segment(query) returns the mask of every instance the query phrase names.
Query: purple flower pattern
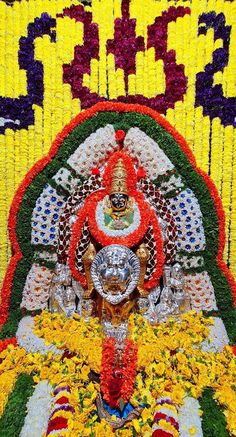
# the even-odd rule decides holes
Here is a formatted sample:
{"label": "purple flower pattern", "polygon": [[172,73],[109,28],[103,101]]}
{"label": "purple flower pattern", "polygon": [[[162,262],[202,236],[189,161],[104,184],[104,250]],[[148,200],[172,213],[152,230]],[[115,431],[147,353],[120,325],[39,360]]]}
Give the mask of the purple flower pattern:
{"label": "purple flower pattern", "polygon": [[223,89],[221,84],[217,84],[213,86],[214,74],[219,71],[223,72],[224,67],[228,66],[229,54],[229,48],[231,28],[232,27],[225,24],[225,17],[223,13],[217,14],[214,11],[212,12],[202,14],[199,18],[199,27],[198,34],[206,34],[209,28],[214,28],[214,40],[221,39],[224,47],[216,49],[213,53],[213,61],[205,66],[204,72],[197,73],[196,80],[196,95],[195,106],[202,106],[204,115],[208,115],[212,119],[219,117],[224,126],[231,125],[236,126],[236,97],[225,97],[223,93]]}
{"label": "purple flower pattern", "polygon": [[[190,13],[190,8],[179,6],[177,8],[171,7],[160,16],[156,18],[154,24],[148,27],[147,31],[148,35],[147,48],[155,47],[156,60],[162,59],[164,64],[164,70],[166,77],[166,89],[164,94],[160,94],[153,98],[148,98],[142,95],[127,95],[128,89],[128,76],[136,72],[135,60],[137,51],[145,51],[144,37],[136,35],[136,19],[131,19],[129,10],[130,0],[122,0],[122,17],[114,21],[114,38],[107,41],[107,54],[113,53],[115,60],[115,68],[122,68],[124,72],[126,95],[118,96],[117,101],[131,103],[137,103],[146,105],[160,112],[165,114],[168,108],[174,108],[176,101],[183,100],[187,87],[187,79],[184,73],[184,66],[176,63],[176,55],[174,50],[167,51],[168,24],[178,18]],[[92,17],[90,12],[85,12],[81,5],[65,9],[63,14],[84,23],[84,44],[81,46],[76,46],[74,52],[74,58],[72,62],[63,66],[64,77],[64,82],[71,85],[73,98],[79,98],[82,109],[88,108],[93,104],[103,101],[107,99],[96,93],[91,93],[89,89],[83,85],[83,74],[90,74],[90,64],[92,59],[99,59],[99,36],[97,24],[92,23]]]}
{"label": "purple flower pattern", "polygon": [[18,57],[20,69],[26,70],[27,74],[27,95],[14,98],[0,97],[0,116],[5,122],[0,128],[0,133],[4,133],[6,128],[11,128],[15,130],[22,128],[26,128],[34,123],[34,112],[32,107],[34,103],[43,107],[44,88],[43,83],[43,66],[41,62],[34,59],[34,40],[38,37],[45,35],[49,35],[52,42],[55,42],[55,30],[53,30],[56,24],[56,20],[50,17],[47,13],[43,13],[40,18],[36,18],[33,23],[28,24],[28,33],[26,37],[21,37],[19,43],[19,50]]}

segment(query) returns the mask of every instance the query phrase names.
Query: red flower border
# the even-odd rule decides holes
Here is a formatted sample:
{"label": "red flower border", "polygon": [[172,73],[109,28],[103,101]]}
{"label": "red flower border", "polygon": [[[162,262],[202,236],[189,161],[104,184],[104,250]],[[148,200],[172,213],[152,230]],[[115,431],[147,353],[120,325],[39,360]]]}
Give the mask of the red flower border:
{"label": "red flower border", "polygon": [[[9,302],[13,277],[17,264],[22,256],[16,233],[16,223],[17,215],[21,205],[25,191],[39,172],[42,171],[55,155],[63,141],[72,131],[76,126],[100,112],[108,111],[123,112],[137,112],[148,116],[153,119],[169,133],[172,135],[183,151],[188,158],[195,171],[204,179],[209,189],[210,194],[215,204],[217,212],[219,225],[224,219],[224,214],[223,207],[215,186],[210,177],[197,167],[194,156],[186,141],[169,123],[166,119],[155,111],[147,107],[137,104],[133,104],[104,102],[100,102],[87,110],[79,114],[67,125],[63,129],[57,136],[53,143],[48,155],[36,163],[24,178],[16,192],[11,206],[8,225],[10,239],[14,254],[9,263],[2,287],[0,313],[0,325],[4,324],[8,317]],[[219,226],[219,241],[217,259],[218,265],[225,275],[231,288],[233,294],[235,307],[236,305],[236,283],[231,273],[222,259],[222,255],[224,247],[225,235],[225,231],[222,225]]]}
{"label": "red flower border", "polygon": [[17,344],[17,342],[16,337],[14,337],[4,340],[0,340],[0,352],[1,352],[6,349],[8,345],[12,345],[16,346]]}
{"label": "red flower border", "polygon": [[124,348],[122,354],[122,361],[121,368],[122,376],[120,382],[120,387],[118,393],[119,398],[113,398],[110,390],[110,386],[114,378],[113,373],[116,369],[116,340],[112,337],[110,337],[105,340],[103,345],[101,369],[100,380],[100,385],[102,393],[104,398],[108,403],[112,407],[119,407],[119,403],[122,398],[125,404],[129,401],[133,393],[137,370],[137,359],[138,347],[131,339],[127,338],[125,341]]}
{"label": "red flower border", "polygon": [[133,231],[130,235],[123,237],[114,237],[107,235],[100,229],[98,227],[96,219],[96,204],[103,199],[107,194],[106,190],[99,190],[93,194],[86,200],[83,208],[79,211],[77,216],[78,218],[73,226],[70,246],[68,254],[69,259],[69,263],[73,276],[80,281],[83,286],[86,286],[86,278],[80,273],[79,273],[76,267],[76,258],[75,256],[78,242],[80,238],[85,220],[88,218],[89,223],[92,234],[95,238],[103,247],[111,244],[118,244],[130,247],[137,244],[142,238],[147,230],[151,215],[151,208],[147,209],[147,205],[144,206],[144,202],[142,193],[136,192],[135,199],[139,207],[141,215],[141,219],[139,227]]}

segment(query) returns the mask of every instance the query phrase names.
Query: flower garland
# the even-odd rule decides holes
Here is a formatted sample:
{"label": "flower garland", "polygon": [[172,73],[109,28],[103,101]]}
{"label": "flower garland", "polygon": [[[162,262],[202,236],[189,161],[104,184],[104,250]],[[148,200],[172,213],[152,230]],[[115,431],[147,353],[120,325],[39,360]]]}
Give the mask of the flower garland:
{"label": "flower garland", "polygon": [[17,341],[15,337],[12,338],[4,340],[1,340],[0,343],[0,352],[1,352],[5,349],[6,349],[9,344],[11,344],[15,346],[16,346]]}
{"label": "flower garland", "polygon": [[9,343],[6,348],[2,349],[0,353],[0,415],[2,415],[8,400],[8,398],[13,389],[18,377],[18,375],[24,371],[24,359],[26,355],[26,351],[18,347],[11,343]]}
{"label": "flower garland", "polygon": [[[22,373],[18,377],[15,383],[12,391],[9,395],[8,401],[6,405],[3,413],[0,418],[0,435],[6,437],[19,436],[24,423],[26,410],[26,405],[28,400],[32,395],[34,390],[33,386],[34,384],[32,376],[24,373],[24,369],[22,369]],[[7,379],[8,377],[7,372],[3,375]],[[13,349],[10,353],[14,355]]]}
{"label": "flower garland", "polygon": [[58,435],[62,435],[68,433],[68,421],[73,419],[74,408],[70,405],[69,400],[71,393],[70,387],[63,384],[63,383],[55,388],[53,392],[54,398],[54,406],[51,413],[49,422],[47,427],[46,436]]}
{"label": "flower garland", "polygon": [[32,395],[29,399],[27,403],[27,414],[25,418],[24,424],[19,437],[35,437],[42,436],[44,432],[46,432],[47,427],[51,409],[52,399],[51,392],[53,387],[46,381],[41,381],[36,387]]}
{"label": "flower garland", "polygon": [[123,375],[123,382],[121,390],[122,399],[126,402],[131,398],[133,391],[133,387],[135,380],[136,376],[137,354],[137,346],[132,340],[128,339],[125,342],[123,354],[122,359],[122,367],[125,369]]}
{"label": "flower garland", "polygon": [[34,334],[34,318],[30,316],[26,316],[20,321],[16,335],[17,342],[19,346],[20,346],[28,352],[39,352],[46,355],[47,353],[51,352],[55,354],[61,355],[63,353],[59,349],[52,345],[51,344],[47,345],[43,339]]}
{"label": "flower garland", "polygon": [[214,325],[210,326],[209,333],[209,338],[202,343],[202,350],[208,352],[220,352],[223,350],[225,346],[229,344],[229,339],[224,325],[222,319],[218,318],[219,317],[215,317],[213,318],[214,322]]}
{"label": "flower garland", "polygon": [[[141,415],[123,426],[121,430],[116,430],[115,435],[120,436],[122,431],[133,430],[152,433],[153,419],[157,410],[157,399],[171,397],[171,402],[180,408],[187,393],[197,399],[207,386],[212,387],[219,405],[223,407],[229,432],[232,436],[235,430],[233,418],[236,412],[233,400],[235,396],[234,377],[236,358],[233,354],[231,347],[227,346],[219,353],[201,351],[201,343],[207,339],[212,320],[194,312],[182,315],[180,321],[171,319],[156,326],[150,326],[147,321],[138,315],[131,315],[129,319],[129,341],[127,341],[122,363],[126,366],[127,374],[130,378],[125,377],[127,382],[121,395],[127,400],[132,385],[134,390],[128,402],[134,407],[144,405]],[[35,317],[35,334],[49,343],[53,343],[56,347],[65,351],[62,356],[54,355],[50,352],[45,356],[39,352],[26,354],[23,349],[10,345],[0,353],[1,364],[0,369],[4,378],[8,378],[8,373],[18,361],[17,372],[33,373],[34,382],[38,383],[46,379],[51,384],[69,386],[71,391],[70,404],[74,409],[73,419],[68,421],[68,430],[76,432],[78,436],[89,435],[100,426],[103,432],[113,432],[104,421],[98,426],[95,400],[100,390],[99,384],[95,381],[102,370],[102,350],[103,334],[96,318],[86,322],[77,316],[73,319],[67,320],[63,315],[53,314],[43,311],[41,315]],[[160,417],[158,423],[164,432],[174,432],[172,423],[163,424]],[[134,354],[137,347],[137,365],[135,365]],[[128,369],[133,366],[132,374],[128,375]],[[114,362],[112,353],[110,364]],[[132,384],[135,377],[135,385]]]}
{"label": "flower garland", "polygon": [[197,437],[203,437],[203,434],[201,420],[202,411],[200,410],[200,406],[199,402],[195,399],[188,396],[184,398],[184,402],[178,411],[179,415],[179,429],[181,437],[188,437],[192,436]]}
{"label": "flower garland", "polygon": [[152,429],[152,437],[178,437],[179,433],[178,412],[176,407],[168,396],[167,398],[162,398],[157,400],[157,404],[156,411],[154,417],[154,425]]}
{"label": "flower garland", "polygon": [[104,341],[102,354],[101,373],[100,383],[102,392],[105,400],[113,407],[117,405],[117,398],[119,401],[120,395],[120,390],[121,382],[117,388],[116,386],[116,391],[118,391],[118,397],[116,392],[115,394],[116,398],[114,400],[114,393],[111,394],[110,384],[112,380],[114,363],[116,354],[116,343],[114,337],[109,337]]}
{"label": "flower garland", "polygon": [[115,136],[115,132],[114,128],[111,124],[107,124],[104,128],[101,127],[87,137],[83,143],[79,145],[73,154],[68,158],[67,162],[74,170],[78,174],[86,178],[89,177],[94,167],[99,166],[106,161],[110,154],[115,151],[118,147]]}
{"label": "flower garland", "polygon": [[124,140],[124,148],[126,152],[134,159],[132,160],[137,160],[144,169],[149,178],[154,181],[158,178],[159,175],[165,174],[169,171],[172,171],[174,168],[173,164],[157,143],[153,139],[140,129],[137,127],[131,127],[128,131]]}
{"label": "flower garland", "polygon": [[101,370],[101,391],[105,399],[111,407],[119,407],[122,400],[123,404],[128,402],[132,395],[134,388],[134,384],[136,376],[137,347],[130,339],[126,339],[120,365],[115,363],[119,359],[117,355],[115,339],[111,337],[105,340],[103,347]]}

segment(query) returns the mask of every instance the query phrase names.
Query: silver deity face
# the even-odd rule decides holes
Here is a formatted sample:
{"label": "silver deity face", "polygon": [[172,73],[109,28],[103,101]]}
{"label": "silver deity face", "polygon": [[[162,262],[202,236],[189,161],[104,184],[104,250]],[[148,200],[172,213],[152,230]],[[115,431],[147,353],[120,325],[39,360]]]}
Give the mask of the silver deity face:
{"label": "silver deity face", "polygon": [[118,304],[130,294],[131,294],[138,282],[140,271],[140,266],[138,258],[131,250],[126,247],[118,245],[111,245],[103,248],[96,256],[91,267],[91,274],[94,285],[99,294],[103,296],[107,301],[113,304]]}
{"label": "silver deity face", "polygon": [[124,293],[131,278],[132,271],[130,265],[128,261],[128,255],[124,252],[110,249],[104,256],[104,262],[99,266],[98,271],[100,280],[106,293],[117,294],[117,292]]}

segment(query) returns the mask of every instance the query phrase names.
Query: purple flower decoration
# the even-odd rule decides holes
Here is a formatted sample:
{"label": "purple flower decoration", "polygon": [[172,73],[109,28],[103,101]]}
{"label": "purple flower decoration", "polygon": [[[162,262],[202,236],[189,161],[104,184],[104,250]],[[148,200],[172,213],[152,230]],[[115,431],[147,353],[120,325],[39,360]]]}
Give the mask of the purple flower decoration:
{"label": "purple flower decoration", "polygon": [[223,71],[224,67],[228,66],[229,54],[229,50],[231,27],[225,24],[225,17],[223,13],[217,14],[213,12],[202,14],[199,18],[199,29],[198,34],[206,34],[209,28],[214,28],[214,40],[221,39],[224,47],[216,49],[213,53],[213,61],[205,66],[205,71],[197,74],[196,79],[196,95],[195,106],[202,106],[204,115],[208,115],[211,119],[219,117],[224,126],[231,125],[236,126],[236,97],[230,97],[228,98],[223,95],[223,89],[221,83],[213,86],[214,74],[219,71]]}
{"label": "purple flower decoration", "polygon": [[44,88],[43,83],[43,66],[41,62],[34,59],[34,40],[38,37],[45,35],[49,35],[52,42],[55,42],[55,30],[51,30],[56,26],[56,20],[50,17],[47,13],[43,13],[40,18],[36,18],[33,23],[29,23],[27,37],[21,37],[19,43],[19,50],[18,57],[20,69],[26,70],[27,74],[27,95],[16,98],[8,98],[0,97],[0,119],[1,117],[0,133],[4,133],[6,128],[10,128],[15,130],[23,128],[27,128],[34,123],[34,112],[32,107],[34,103],[43,107]]}

